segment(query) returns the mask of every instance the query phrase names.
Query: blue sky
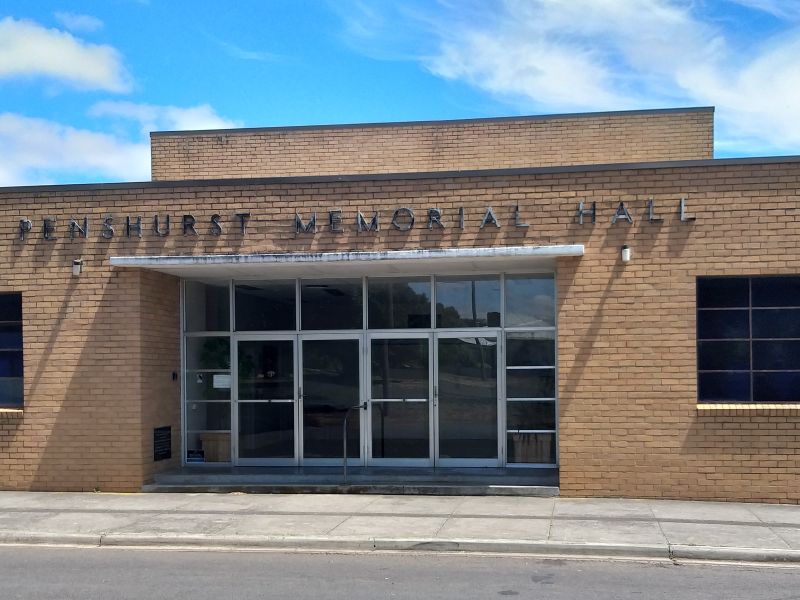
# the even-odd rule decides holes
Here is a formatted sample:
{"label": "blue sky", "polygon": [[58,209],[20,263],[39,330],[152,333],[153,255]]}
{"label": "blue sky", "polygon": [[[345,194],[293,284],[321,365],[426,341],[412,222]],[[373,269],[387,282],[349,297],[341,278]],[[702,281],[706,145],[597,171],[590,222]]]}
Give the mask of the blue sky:
{"label": "blue sky", "polygon": [[2,0],[0,7],[0,185],[149,180],[149,130],[161,130],[441,119],[689,106],[716,106],[716,156],[800,154],[800,1],[786,0],[345,0],[96,0],[92,1]]}

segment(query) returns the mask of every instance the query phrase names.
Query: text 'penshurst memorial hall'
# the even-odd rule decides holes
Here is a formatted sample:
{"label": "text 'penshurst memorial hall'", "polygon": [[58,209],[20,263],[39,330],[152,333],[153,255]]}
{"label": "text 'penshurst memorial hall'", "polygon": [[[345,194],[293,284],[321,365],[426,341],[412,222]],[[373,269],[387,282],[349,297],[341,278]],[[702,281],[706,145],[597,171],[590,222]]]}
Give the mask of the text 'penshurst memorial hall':
{"label": "text 'penshurst memorial hall'", "polygon": [[446,121],[152,133],[152,182],[2,188],[0,333],[0,488],[12,490],[103,490],[176,489],[226,481],[264,486],[342,484],[407,486],[444,483],[486,493],[559,493],[565,496],[619,496],[800,502],[800,157],[713,159],[713,108],[677,109]]}

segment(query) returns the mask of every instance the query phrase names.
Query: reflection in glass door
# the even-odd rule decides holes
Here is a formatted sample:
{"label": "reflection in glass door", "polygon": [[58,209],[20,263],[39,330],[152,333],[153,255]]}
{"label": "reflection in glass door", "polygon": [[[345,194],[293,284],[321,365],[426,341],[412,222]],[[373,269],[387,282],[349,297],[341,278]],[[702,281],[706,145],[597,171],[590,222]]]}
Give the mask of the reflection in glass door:
{"label": "reflection in glass door", "polygon": [[302,410],[303,464],[333,464],[343,459],[343,428],[345,415],[349,413],[347,434],[348,444],[348,462],[361,463],[361,409],[355,409],[361,404],[360,383],[360,336],[335,337],[327,336],[323,338],[301,338],[302,358],[302,379],[301,388]]}
{"label": "reflection in glass door", "polygon": [[369,423],[370,463],[375,464],[404,464],[422,466],[431,464],[430,407],[430,378],[429,337],[409,338],[407,333],[403,337],[377,338],[370,339],[370,380]]}
{"label": "reflection in glass door", "polygon": [[[437,401],[437,464],[495,466],[499,465],[498,422],[498,338],[494,335],[478,335],[460,332],[447,337],[437,336],[437,377],[436,381]],[[461,337],[449,337],[456,334]]]}
{"label": "reflection in glass door", "polygon": [[239,340],[237,344],[237,370],[238,458],[240,464],[296,464],[295,420],[296,416],[295,389],[295,360],[293,339]]}

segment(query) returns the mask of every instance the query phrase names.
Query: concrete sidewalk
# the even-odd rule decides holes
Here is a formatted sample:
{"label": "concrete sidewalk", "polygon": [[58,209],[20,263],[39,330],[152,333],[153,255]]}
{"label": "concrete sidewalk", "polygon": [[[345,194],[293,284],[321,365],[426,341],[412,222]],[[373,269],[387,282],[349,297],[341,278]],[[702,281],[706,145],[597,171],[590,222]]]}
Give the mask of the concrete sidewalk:
{"label": "concrete sidewalk", "polygon": [[404,550],[409,551],[453,551],[550,555],[793,562],[800,564],[800,506],[656,500],[539,498],[521,497],[340,495],[143,494],[0,492],[0,544],[60,544],[106,546],[152,546],[168,548],[290,549],[344,551]]}

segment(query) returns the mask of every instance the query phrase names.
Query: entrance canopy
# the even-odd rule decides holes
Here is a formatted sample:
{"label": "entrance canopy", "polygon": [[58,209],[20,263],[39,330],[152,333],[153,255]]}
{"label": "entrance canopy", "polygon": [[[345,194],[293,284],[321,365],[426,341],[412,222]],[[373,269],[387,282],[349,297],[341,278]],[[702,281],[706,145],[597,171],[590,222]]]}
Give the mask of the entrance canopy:
{"label": "entrance canopy", "polygon": [[412,250],[316,253],[308,252],[285,253],[166,256],[119,256],[110,258],[111,266],[145,268],[185,278],[243,278],[369,275],[374,274],[456,274],[487,270],[509,272],[533,271],[553,268],[556,257],[579,257],[584,255],[584,244],[544,246],[505,246],[474,248],[421,249]]}

